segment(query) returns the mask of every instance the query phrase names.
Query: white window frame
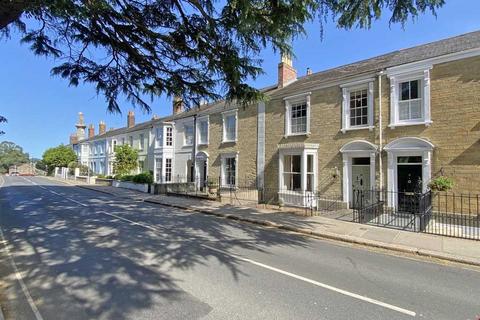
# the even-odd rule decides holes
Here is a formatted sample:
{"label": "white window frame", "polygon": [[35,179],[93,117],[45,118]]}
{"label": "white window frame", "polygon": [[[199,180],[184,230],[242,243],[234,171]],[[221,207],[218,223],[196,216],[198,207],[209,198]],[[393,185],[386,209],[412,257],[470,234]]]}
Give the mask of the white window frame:
{"label": "white window frame", "polygon": [[[174,159],[166,157],[168,158],[165,158],[164,169],[163,169],[165,173],[164,175],[165,177],[165,182],[172,182],[173,176],[173,160]],[[170,162],[170,176],[168,180],[167,178],[167,165],[168,159]]]}
{"label": "white window frame", "polygon": [[[232,187],[236,187],[238,184],[238,169],[239,161],[238,163],[239,158],[239,154],[240,153],[237,152],[233,153],[227,153],[221,154],[221,185],[223,186]],[[231,185],[227,183],[226,184],[225,178],[226,180],[226,159],[229,158],[235,158],[235,185]]]}
{"label": "white window frame", "polygon": [[[163,173],[164,168],[163,161],[163,157],[154,157],[154,178],[156,183],[163,182],[164,176],[164,171]],[[160,172],[158,177],[157,175],[157,170],[160,169]],[[160,167],[159,169],[157,165],[158,161],[160,163]]]}
{"label": "white window frame", "polygon": [[[310,192],[315,193],[317,189],[318,171],[318,157],[317,152],[318,146],[312,146],[314,147],[309,147],[286,149],[279,149],[279,170],[278,174],[279,180],[279,192],[296,193],[300,194],[306,192]],[[301,155],[301,190],[296,191],[290,190],[286,190],[285,186],[284,175],[284,157],[291,155]],[[314,181],[311,191],[307,191],[307,155],[313,155],[313,169]]]}
{"label": "white window frame", "polygon": [[[168,147],[173,147],[174,140],[174,136],[173,127],[171,126],[165,126],[165,146]],[[170,136],[169,135],[169,130],[170,132]],[[169,143],[169,138],[170,138],[170,142]]]}
{"label": "white window frame", "polygon": [[[195,136],[194,127],[193,123],[186,123],[188,124],[184,124],[183,141],[183,146],[193,146]],[[187,143],[187,128],[191,128],[191,143]]]}
{"label": "white window frame", "polygon": [[[285,137],[294,136],[310,135],[311,109],[311,92],[307,92],[296,95],[283,98],[285,102],[285,128],[284,133]],[[306,111],[306,132],[292,133],[291,130],[291,110],[293,105],[296,104],[302,103],[305,102],[307,110]]]}
{"label": "white window frame", "polygon": [[[389,127],[393,129],[398,126],[421,125],[430,126],[432,122],[431,120],[430,107],[430,71],[433,67],[430,65],[420,66],[420,67],[406,69],[398,68],[393,68],[387,71],[387,75],[390,80],[390,122]],[[415,80],[419,80],[419,94],[422,100],[421,104],[422,115],[422,119],[403,120],[399,120],[399,108],[400,86],[401,83]]]}
{"label": "white window frame", "polygon": [[[208,116],[205,116],[197,118],[197,137],[198,145],[208,145],[209,143],[209,121],[209,117]],[[202,143],[201,134],[201,123],[205,123],[207,124],[206,141],[203,141]]]}
{"label": "white window frame", "polygon": [[[222,143],[228,143],[237,142],[238,140],[238,113],[237,109],[233,109],[235,110],[230,110],[222,112]],[[233,140],[227,139],[226,126],[226,118],[231,116],[235,116],[235,137]]]}
{"label": "white window frame", "polygon": [[[374,84],[373,79],[365,79],[367,80],[356,81],[356,82],[344,84],[340,86],[342,89],[342,133],[352,130],[369,129],[370,131],[374,129]],[[367,108],[368,112],[367,116],[368,120],[366,125],[360,125],[350,126],[350,94],[353,92],[367,89]]]}

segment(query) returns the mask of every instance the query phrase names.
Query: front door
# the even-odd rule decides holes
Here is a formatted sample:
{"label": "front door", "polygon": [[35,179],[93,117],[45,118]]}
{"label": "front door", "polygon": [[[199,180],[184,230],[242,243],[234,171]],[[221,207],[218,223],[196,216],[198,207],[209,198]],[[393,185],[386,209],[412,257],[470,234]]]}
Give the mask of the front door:
{"label": "front door", "polygon": [[368,204],[370,198],[369,191],[371,189],[370,172],[370,157],[365,157],[363,158],[352,158],[352,193],[350,201],[351,201],[351,207],[353,208],[361,206]]}
{"label": "front door", "polygon": [[397,180],[398,202],[398,210],[406,212],[415,212],[418,208],[420,196],[423,190],[422,175],[422,157],[418,156],[410,156],[406,157],[397,157]]}

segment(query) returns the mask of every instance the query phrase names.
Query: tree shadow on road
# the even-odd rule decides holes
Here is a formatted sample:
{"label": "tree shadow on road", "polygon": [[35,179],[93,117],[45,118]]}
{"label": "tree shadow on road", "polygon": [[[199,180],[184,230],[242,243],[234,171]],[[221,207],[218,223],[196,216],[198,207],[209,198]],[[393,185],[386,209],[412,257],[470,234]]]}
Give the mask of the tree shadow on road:
{"label": "tree shadow on road", "polygon": [[[230,254],[243,250],[261,250],[268,253],[270,248],[279,246],[306,247],[309,241],[301,236],[263,229],[256,226],[218,218],[195,214],[169,208],[119,199],[72,187],[49,185],[45,186],[60,195],[53,195],[48,191],[35,186],[8,186],[0,189],[0,201],[2,208],[1,224],[10,250],[15,256],[15,261],[40,309],[46,318],[97,319],[125,319],[147,314],[153,317],[160,312],[163,318],[200,318],[211,312],[211,307],[182,289],[181,280],[173,277],[171,273],[187,272],[196,268],[212,268],[211,273],[215,272],[211,266],[218,264],[228,269],[234,281],[242,281],[243,277],[254,276],[242,270],[241,262]],[[87,208],[61,197],[62,193],[83,200],[88,195]],[[6,279],[14,279],[9,269],[5,268],[1,275]]]}

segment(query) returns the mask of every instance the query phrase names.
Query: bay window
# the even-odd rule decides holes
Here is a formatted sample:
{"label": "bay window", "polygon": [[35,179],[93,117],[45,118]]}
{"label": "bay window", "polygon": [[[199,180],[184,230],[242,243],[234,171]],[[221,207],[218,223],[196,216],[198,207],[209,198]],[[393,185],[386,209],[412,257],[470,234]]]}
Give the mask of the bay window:
{"label": "bay window", "polygon": [[289,205],[300,206],[311,206],[312,197],[306,197],[306,194],[310,194],[316,192],[317,171],[317,152],[318,144],[303,143],[299,145],[298,143],[288,143],[279,146],[279,192],[278,190],[279,200]]}

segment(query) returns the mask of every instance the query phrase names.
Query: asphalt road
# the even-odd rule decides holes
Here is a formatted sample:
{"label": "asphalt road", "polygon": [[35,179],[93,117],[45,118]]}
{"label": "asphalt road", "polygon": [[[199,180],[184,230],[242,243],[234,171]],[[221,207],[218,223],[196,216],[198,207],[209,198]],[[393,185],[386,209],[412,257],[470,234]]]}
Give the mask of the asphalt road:
{"label": "asphalt road", "polygon": [[141,202],[127,201],[93,191],[70,186],[39,177],[0,177],[0,300],[7,319],[319,319],[475,319],[480,313],[480,272],[456,266],[438,264],[389,255],[352,246],[348,246],[196,213]]}

